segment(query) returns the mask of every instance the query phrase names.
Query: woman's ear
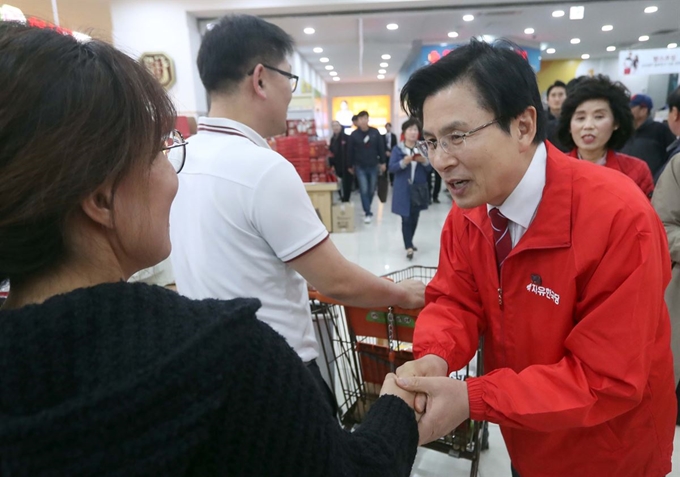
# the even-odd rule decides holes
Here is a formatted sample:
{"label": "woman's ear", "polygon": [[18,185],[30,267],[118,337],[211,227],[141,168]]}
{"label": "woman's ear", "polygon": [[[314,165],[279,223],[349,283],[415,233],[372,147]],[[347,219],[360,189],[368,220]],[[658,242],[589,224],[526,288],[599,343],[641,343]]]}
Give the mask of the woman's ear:
{"label": "woman's ear", "polygon": [[113,228],[114,224],[113,215],[113,209],[114,195],[112,186],[109,184],[101,186],[81,201],[81,207],[86,216],[96,223],[108,228]]}

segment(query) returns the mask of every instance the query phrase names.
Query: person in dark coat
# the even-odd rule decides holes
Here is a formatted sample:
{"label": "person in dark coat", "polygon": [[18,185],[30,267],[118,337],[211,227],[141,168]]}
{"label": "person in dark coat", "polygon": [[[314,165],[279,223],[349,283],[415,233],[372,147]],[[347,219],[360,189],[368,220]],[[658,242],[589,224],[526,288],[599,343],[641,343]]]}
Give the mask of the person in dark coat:
{"label": "person in dark coat", "polygon": [[349,202],[352,189],[352,183],[355,177],[348,171],[347,162],[347,147],[349,136],[345,133],[342,125],[337,121],[333,121],[332,124],[333,135],[330,141],[329,149],[330,151],[330,165],[333,169],[335,173],[341,180],[341,187],[340,194],[342,202]]}
{"label": "person in dark coat", "polygon": [[[257,318],[260,300],[253,298],[191,300],[163,287],[125,281],[134,273],[162,261],[170,254],[169,216],[185,157],[185,141],[174,131],[175,107],[158,81],[141,64],[101,40],[81,42],[52,28],[43,29],[0,21],[0,103],[3,107],[0,147],[0,287],[9,280],[9,294],[0,311],[0,473],[4,476],[59,477],[114,476],[163,477],[316,476],[408,477],[414,461],[419,437],[412,393],[401,391],[391,374],[360,427],[351,433],[341,428],[310,371],[281,335]],[[282,91],[290,87],[288,80],[272,75]]]}
{"label": "person in dark coat", "polygon": [[676,139],[666,124],[655,122],[652,115],[653,105],[651,97],[643,94],[637,94],[630,99],[630,108],[634,118],[635,132],[621,149],[622,153],[642,159],[648,164],[653,176],[658,177],[658,173],[667,160],[667,149]]}
{"label": "person in dark coat", "polygon": [[[388,164],[390,159],[392,148],[398,144],[396,135],[392,131],[392,124],[389,122],[385,124],[386,133],[383,137],[385,141],[385,147],[386,161]],[[389,181],[392,186],[394,182],[394,174],[389,172]]]}
{"label": "person in dark coat", "polygon": [[[422,132],[422,126],[419,120],[411,118],[402,124],[402,130],[404,134],[404,141],[393,147],[389,164],[389,171],[395,174],[392,201],[392,212],[402,217],[402,233],[408,260],[413,258],[416,248],[413,244],[413,239],[418,223],[420,212],[428,208],[429,200],[429,194],[427,190],[427,184],[430,172],[432,168],[425,156],[421,154],[417,146],[417,142]],[[424,200],[418,201],[415,196],[419,187],[424,189]]]}

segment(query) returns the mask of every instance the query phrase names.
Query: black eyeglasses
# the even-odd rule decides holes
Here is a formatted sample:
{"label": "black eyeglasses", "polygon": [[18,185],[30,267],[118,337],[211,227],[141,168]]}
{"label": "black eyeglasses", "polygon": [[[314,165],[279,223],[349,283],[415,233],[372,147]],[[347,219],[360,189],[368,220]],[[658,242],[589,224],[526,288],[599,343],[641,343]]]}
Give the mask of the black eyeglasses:
{"label": "black eyeglasses", "polygon": [[162,150],[177,173],[179,174],[184,166],[186,155],[186,151],[185,147],[187,143],[181,134],[178,130],[175,130],[167,136],[164,141],[164,146]]}
{"label": "black eyeglasses", "polygon": [[[273,67],[268,65],[262,64],[263,67],[276,72],[288,78],[289,78],[292,93],[296,91],[299,79],[298,76],[280,69]],[[248,74],[249,77],[254,74],[255,66]]]}

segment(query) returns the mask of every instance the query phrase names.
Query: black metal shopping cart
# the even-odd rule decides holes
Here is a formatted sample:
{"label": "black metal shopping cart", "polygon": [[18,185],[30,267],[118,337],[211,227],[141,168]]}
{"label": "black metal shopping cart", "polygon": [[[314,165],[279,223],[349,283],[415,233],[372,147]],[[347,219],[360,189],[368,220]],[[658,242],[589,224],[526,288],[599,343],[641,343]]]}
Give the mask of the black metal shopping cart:
{"label": "black metal shopping cart", "polygon": [[[321,353],[325,363],[325,373],[339,401],[339,419],[345,428],[350,429],[361,423],[370,406],[377,400],[385,375],[413,358],[412,348],[413,334],[419,310],[407,310],[394,307],[367,309],[348,306],[324,296],[315,291],[310,291],[310,304],[321,347]],[[486,422],[467,420],[450,434],[425,446],[455,457],[472,461],[470,477],[477,477],[481,450],[488,448],[488,430]],[[414,266],[384,276],[396,282],[408,279],[422,280],[426,285],[434,276],[437,267]],[[454,374],[455,378],[462,379],[483,374],[483,340],[480,344],[476,358],[465,368]]]}

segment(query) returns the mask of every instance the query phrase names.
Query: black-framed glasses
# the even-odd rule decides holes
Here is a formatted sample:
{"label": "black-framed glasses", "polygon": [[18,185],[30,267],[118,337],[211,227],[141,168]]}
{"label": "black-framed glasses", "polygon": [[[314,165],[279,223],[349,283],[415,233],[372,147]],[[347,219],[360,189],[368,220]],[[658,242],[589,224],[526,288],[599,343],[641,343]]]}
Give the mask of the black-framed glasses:
{"label": "black-framed glasses", "polygon": [[[296,91],[299,80],[298,76],[286,71],[264,64],[261,65],[265,68],[274,71],[288,78],[290,82],[292,92]],[[253,75],[255,67],[248,73],[248,76]]]}
{"label": "black-framed glasses", "polygon": [[445,153],[453,153],[453,147],[458,146],[465,143],[466,138],[471,136],[475,133],[499,121],[499,119],[497,118],[467,132],[463,133],[455,131],[444,136],[438,140],[425,140],[417,141],[416,145],[419,150],[425,157],[429,158],[439,146]]}
{"label": "black-framed glasses", "polygon": [[165,139],[162,151],[166,156],[176,172],[176,173],[180,173],[184,165],[186,157],[186,149],[185,147],[187,143],[184,139],[181,133],[177,130],[173,130]]}

